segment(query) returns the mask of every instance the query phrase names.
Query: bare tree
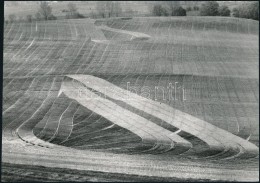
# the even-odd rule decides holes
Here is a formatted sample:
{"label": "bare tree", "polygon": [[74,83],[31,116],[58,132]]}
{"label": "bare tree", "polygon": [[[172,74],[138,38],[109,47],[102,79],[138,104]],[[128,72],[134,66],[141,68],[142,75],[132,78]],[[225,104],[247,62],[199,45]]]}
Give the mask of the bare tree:
{"label": "bare tree", "polygon": [[70,17],[74,17],[78,14],[76,5],[75,4],[70,2],[67,6],[68,6],[69,15]]}
{"label": "bare tree", "polygon": [[91,17],[94,18],[93,8],[92,10],[91,8],[89,9],[91,12]]}
{"label": "bare tree", "polygon": [[107,1],[106,4],[106,10],[108,17],[111,17],[112,13],[113,15],[114,7],[114,3],[111,1]]}
{"label": "bare tree", "polygon": [[180,7],[180,2],[178,1],[166,1],[167,6],[169,9],[169,14],[172,16],[174,16],[174,13],[175,9]]}
{"label": "bare tree", "polygon": [[96,9],[99,15],[101,15],[102,18],[105,18],[106,16],[106,5],[104,1],[97,1],[96,5]]}
{"label": "bare tree", "polygon": [[32,22],[32,15],[27,15],[26,18],[28,22]]}
{"label": "bare tree", "polygon": [[115,3],[114,1],[114,6],[113,10],[114,10],[113,14],[117,17],[120,16],[120,15],[122,12],[121,4],[117,1]]}
{"label": "bare tree", "polygon": [[41,15],[38,11],[35,15],[35,19],[39,21],[40,19],[41,21]]}
{"label": "bare tree", "polygon": [[44,1],[43,0],[40,4],[39,12],[42,17],[46,20],[50,19],[48,18],[52,16],[52,9],[49,5],[48,2]]}
{"label": "bare tree", "polygon": [[19,16],[19,22],[20,22],[24,21],[23,16]]}
{"label": "bare tree", "polygon": [[119,17],[122,12],[121,4],[120,4],[121,2],[105,1],[98,1],[96,5],[96,7],[98,14],[102,16],[103,18],[108,17],[114,16]]}
{"label": "bare tree", "polygon": [[16,21],[16,15],[14,14],[10,14],[8,17],[8,18],[11,23]]}

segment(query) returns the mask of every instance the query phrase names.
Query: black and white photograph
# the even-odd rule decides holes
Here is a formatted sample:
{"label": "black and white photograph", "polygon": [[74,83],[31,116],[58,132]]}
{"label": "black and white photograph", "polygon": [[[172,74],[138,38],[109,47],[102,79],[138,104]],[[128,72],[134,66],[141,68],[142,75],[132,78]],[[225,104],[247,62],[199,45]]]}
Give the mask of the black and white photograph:
{"label": "black and white photograph", "polygon": [[4,10],[2,19],[3,51],[2,68],[2,143],[1,182],[129,182],[259,182],[259,1],[4,1],[2,5]]}

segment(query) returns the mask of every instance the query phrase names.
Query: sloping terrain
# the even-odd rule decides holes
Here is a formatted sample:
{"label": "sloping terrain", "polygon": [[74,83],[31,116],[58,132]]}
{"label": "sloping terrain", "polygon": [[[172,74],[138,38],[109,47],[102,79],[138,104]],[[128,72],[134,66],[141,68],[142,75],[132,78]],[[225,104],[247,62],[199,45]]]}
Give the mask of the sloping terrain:
{"label": "sloping terrain", "polygon": [[89,20],[72,20],[44,21],[28,23],[23,22],[5,25],[4,34],[3,128],[3,162],[19,164],[39,165],[43,166],[152,176],[221,180],[258,180],[259,107],[258,50],[258,21],[228,18],[193,17],[177,18],[159,18],[148,18]]}

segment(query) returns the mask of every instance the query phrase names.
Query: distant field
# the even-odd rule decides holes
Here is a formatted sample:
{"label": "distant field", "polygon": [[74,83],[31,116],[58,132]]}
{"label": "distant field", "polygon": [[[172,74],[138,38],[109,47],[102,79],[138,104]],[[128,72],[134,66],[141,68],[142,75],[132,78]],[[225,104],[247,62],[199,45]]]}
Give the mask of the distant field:
{"label": "distant field", "polygon": [[[27,15],[35,15],[35,14],[38,10],[39,6],[40,5],[35,2],[17,2],[20,3],[16,6],[8,5],[5,8],[4,15],[7,19],[9,14],[16,14],[17,17],[21,17],[26,18]],[[143,15],[147,14],[151,14],[151,7],[153,2],[139,1],[121,1],[121,6],[123,11],[129,11],[130,9],[134,11],[135,13],[133,14],[139,14]],[[72,2],[77,6],[79,12],[82,14],[89,16],[93,13],[96,13],[96,2],[94,1],[74,1],[76,2]],[[63,9],[67,9],[67,6],[68,2],[64,1],[58,2],[60,1],[56,2],[53,2],[50,4],[52,8],[53,14],[56,16],[65,16],[65,13],[61,13]],[[221,5],[227,5],[231,11],[234,7],[235,7],[244,2],[242,1],[238,1],[234,2],[230,1],[219,1],[217,2]],[[181,2],[181,4],[184,8],[188,7],[199,6],[204,2],[202,1],[197,2],[193,2],[189,1],[191,2]],[[200,15],[198,11],[189,11],[188,13],[187,11],[187,16],[196,16]]]}
{"label": "distant field", "polygon": [[[21,17],[26,18],[27,15],[33,15],[33,16],[37,13],[39,8],[39,4],[37,4],[34,2],[30,3],[26,2],[27,3],[22,3],[16,6],[6,6],[5,9],[4,15],[7,19],[9,14],[14,14],[18,17]],[[144,14],[149,13],[149,9],[148,5],[144,2],[129,2],[125,1],[127,2],[121,2],[121,6],[123,11],[127,11],[130,9],[134,11],[139,14]],[[80,13],[87,16],[91,16],[93,12],[94,13],[97,13],[96,6],[96,2],[94,1],[76,1],[72,3],[74,3]],[[68,6],[67,6],[69,2],[64,1],[62,2],[51,3],[50,5],[52,8],[52,13],[56,16],[64,16],[67,14],[62,12],[62,10],[67,9],[68,9]]]}
{"label": "distant field", "polygon": [[[220,176],[220,180],[256,180],[258,171],[259,117],[259,81],[258,74],[259,47],[258,43],[259,33],[259,21],[232,18],[210,17],[141,17],[135,18],[64,20],[14,23],[5,25],[4,30],[3,117],[3,162],[9,163],[30,164],[30,159],[36,160],[32,165],[57,166],[82,170],[93,168],[93,171],[110,171],[116,173],[147,175],[151,172],[155,176],[163,172],[162,177],[185,178],[179,167],[194,165],[188,170],[191,179],[215,179]],[[129,86],[140,96],[149,87],[149,99],[146,104],[141,102],[134,103],[118,100],[99,90],[98,86],[113,86],[113,84],[124,90],[115,92],[119,97]],[[101,96],[102,102],[79,100],[69,90],[77,91],[75,88],[82,88]],[[167,88],[170,83],[176,83],[186,90],[180,90],[175,99],[164,98],[171,92]],[[121,158],[127,158],[124,164],[120,165]],[[57,157],[63,152],[65,158]],[[155,87],[161,88],[155,94]],[[201,167],[201,163],[211,168]],[[175,111],[177,116],[171,116]],[[8,154],[11,149],[14,154]],[[175,168],[174,161],[178,162]],[[117,165],[123,166],[117,169]],[[245,172],[243,178],[241,172]],[[108,98],[104,99],[105,94]]]}

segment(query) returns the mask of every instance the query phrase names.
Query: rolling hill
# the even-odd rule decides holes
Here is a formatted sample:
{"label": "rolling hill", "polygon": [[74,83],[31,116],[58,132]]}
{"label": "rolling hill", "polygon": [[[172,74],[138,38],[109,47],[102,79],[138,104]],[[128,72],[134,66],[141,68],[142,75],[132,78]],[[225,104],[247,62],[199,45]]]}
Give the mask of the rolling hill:
{"label": "rolling hill", "polygon": [[[92,19],[76,19],[51,21],[25,22],[6,24],[4,28],[3,119],[3,162],[11,163],[107,172],[151,176],[220,180],[258,180],[259,132],[259,81],[258,74],[259,46],[259,21],[231,18],[209,17],[153,17],[137,18]],[[183,172],[187,173],[188,177]]]}

